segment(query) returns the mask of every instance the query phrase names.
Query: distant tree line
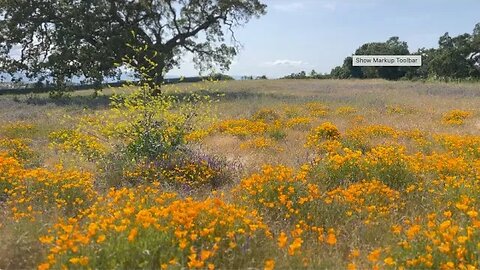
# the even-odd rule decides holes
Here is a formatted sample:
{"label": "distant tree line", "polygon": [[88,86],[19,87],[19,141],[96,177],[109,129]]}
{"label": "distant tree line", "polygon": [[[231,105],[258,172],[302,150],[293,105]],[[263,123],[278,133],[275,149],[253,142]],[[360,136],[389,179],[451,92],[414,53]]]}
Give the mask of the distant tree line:
{"label": "distant tree line", "polygon": [[265,75],[258,76],[254,76],[250,75],[251,76],[243,76],[242,75],[241,80],[268,80],[268,77]]}
{"label": "distant tree line", "polygon": [[311,72],[307,74],[305,71],[302,71],[298,73],[292,73],[289,75],[283,77],[280,79],[328,79],[332,77],[328,74],[317,73],[315,70],[312,70]]}
{"label": "distant tree line", "polygon": [[373,42],[364,44],[355,51],[354,55],[422,55],[422,66],[418,67],[363,67],[353,66],[352,56],[349,56],[344,59],[343,65],[338,66],[331,70],[330,74],[324,74],[316,73],[314,69],[309,73],[303,71],[285,76],[283,79],[342,79],[355,78],[364,79],[381,78],[389,80],[395,80],[404,79],[413,80],[417,79],[452,80],[480,80],[480,22],[475,26],[472,34],[466,33],[455,37],[451,37],[448,32],[439,38],[438,48],[421,48],[414,52],[410,52],[406,41],[400,41],[399,37],[391,37],[385,42]]}
{"label": "distant tree line", "polygon": [[409,51],[407,42],[402,41],[397,37],[391,37],[385,42],[374,42],[364,44],[355,51],[355,55],[422,55],[422,67],[354,67],[352,61],[352,57],[346,57],[342,66],[338,66],[333,69],[329,75],[333,78],[345,79],[348,78],[381,78],[390,80],[407,79],[438,79],[443,80],[472,79],[476,80],[480,79],[480,71],[475,68],[473,59],[470,56],[474,53],[480,53],[480,22],[475,27],[472,34],[466,33],[455,37],[451,37],[448,32],[439,38],[438,48],[421,48],[415,52]]}

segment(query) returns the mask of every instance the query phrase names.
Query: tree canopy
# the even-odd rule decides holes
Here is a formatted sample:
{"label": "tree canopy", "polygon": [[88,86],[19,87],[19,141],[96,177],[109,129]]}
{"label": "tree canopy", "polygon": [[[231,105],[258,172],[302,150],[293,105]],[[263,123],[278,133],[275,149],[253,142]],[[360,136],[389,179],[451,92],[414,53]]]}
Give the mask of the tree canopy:
{"label": "tree canopy", "polygon": [[128,56],[132,61],[128,63],[138,71],[147,72],[149,77],[154,78],[153,83],[161,83],[166,72],[178,65],[182,55],[188,52],[193,55],[196,66],[200,69],[207,69],[217,64],[222,69],[228,69],[232,58],[236,54],[239,47],[234,34],[234,28],[245,24],[252,18],[262,16],[266,11],[266,5],[257,0],[72,0],[1,0],[0,5],[0,71],[13,74],[20,71],[32,79],[43,75],[53,77],[59,83],[74,76],[82,76],[97,83],[107,76],[119,75],[117,66]]}

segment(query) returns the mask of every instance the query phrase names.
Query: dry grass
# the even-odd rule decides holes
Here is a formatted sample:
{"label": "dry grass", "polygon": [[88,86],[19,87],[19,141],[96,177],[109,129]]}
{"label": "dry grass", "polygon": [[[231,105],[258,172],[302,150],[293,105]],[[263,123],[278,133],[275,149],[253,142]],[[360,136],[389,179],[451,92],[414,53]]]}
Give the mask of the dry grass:
{"label": "dry grass", "polygon": [[[335,113],[336,107],[351,106],[357,110],[356,115],[362,115],[368,124],[383,124],[402,129],[417,129],[437,133],[480,134],[480,91],[477,83],[449,83],[395,82],[380,80],[260,80],[256,81],[236,81],[213,83],[182,84],[164,87],[167,92],[172,88],[182,91],[190,91],[198,89],[213,89],[221,93],[220,101],[216,105],[219,119],[250,117],[260,109],[269,108],[280,111],[286,106],[302,106],[309,102],[320,102],[329,107],[330,111],[326,116],[315,119],[315,123],[333,121],[342,131],[351,125],[349,118]],[[84,90],[73,93],[70,99],[54,101],[48,99],[47,94],[33,95],[8,95],[0,96],[0,125],[20,121],[37,123],[40,128],[32,145],[44,155],[43,159],[57,160],[56,153],[46,148],[45,135],[56,129],[70,126],[68,115],[77,116],[108,109],[109,96],[114,93],[123,93],[130,92],[131,88],[104,89],[100,97],[92,98],[92,90]],[[240,140],[230,137],[213,137],[205,141],[203,147],[232,159],[240,160],[250,172],[265,163],[297,166],[305,161],[310,154],[303,146],[307,130],[303,132],[288,132],[286,139],[281,142],[282,151],[274,153],[270,152],[247,151],[239,149]],[[471,111],[473,115],[463,126],[450,126],[442,125],[441,121],[443,113],[456,109]],[[407,112],[390,113],[388,107],[399,107]]]}

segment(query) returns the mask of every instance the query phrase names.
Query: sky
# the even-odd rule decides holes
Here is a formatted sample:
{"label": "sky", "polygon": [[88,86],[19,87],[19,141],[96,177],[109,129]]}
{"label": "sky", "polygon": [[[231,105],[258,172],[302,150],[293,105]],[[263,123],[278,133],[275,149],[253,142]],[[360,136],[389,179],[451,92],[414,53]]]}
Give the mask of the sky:
{"label": "sky", "polygon": [[[399,36],[401,40],[407,42],[411,52],[423,47],[429,48],[437,47],[439,37],[448,31],[451,36],[472,32],[475,24],[480,22],[480,0],[285,0],[262,0],[268,5],[267,14],[258,19],[254,19],[244,26],[236,29],[236,37],[243,46],[227,74],[234,76],[251,75],[256,76],[265,75],[272,79],[304,70],[308,72],[313,69],[321,73],[330,72],[332,68],[342,64],[345,57],[353,54],[356,49],[366,42],[382,42],[393,36]],[[169,72],[169,76],[192,76],[199,75],[187,54],[180,68]]]}

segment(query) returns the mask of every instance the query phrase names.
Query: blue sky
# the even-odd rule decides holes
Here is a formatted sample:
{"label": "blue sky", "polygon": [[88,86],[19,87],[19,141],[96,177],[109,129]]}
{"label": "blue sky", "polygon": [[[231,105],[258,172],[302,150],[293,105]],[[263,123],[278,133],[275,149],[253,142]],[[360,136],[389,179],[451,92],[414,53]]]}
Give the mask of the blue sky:
{"label": "blue sky", "polygon": [[[475,24],[480,22],[480,0],[289,0],[263,0],[268,6],[268,13],[259,19],[255,19],[236,31],[236,37],[242,43],[243,47],[227,74],[234,75],[266,75],[270,77],[277,77],[304,70],[309,71],[314,69],[318,72],[328,72],[334,67],[341,64],[346,55],[350,55],[363,43],[377,41],[385,41],[392,36],[399,36],[401,40],[407,41],[411,52],[421,47],[436,47],[439,37],[448,31],[452,36],[464,33],[471,33]],[[193,76],[198,74],[187,55],[180,69],[172,70],[169,75]]]}

